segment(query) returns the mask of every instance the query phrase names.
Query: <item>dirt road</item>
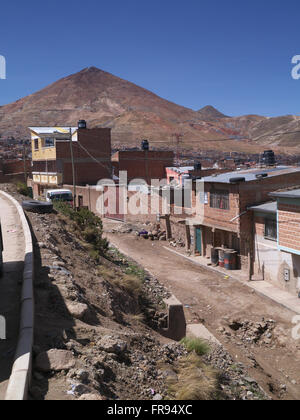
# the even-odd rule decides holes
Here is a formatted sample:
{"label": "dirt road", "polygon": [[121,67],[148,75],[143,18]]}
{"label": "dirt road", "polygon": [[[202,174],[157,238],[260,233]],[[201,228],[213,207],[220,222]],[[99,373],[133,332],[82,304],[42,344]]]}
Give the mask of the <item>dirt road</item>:
{"label": "dirt road", "polygon": [[11,370],[17,342],[19,330],[19,321],[20,315],[19,311],[24,253],[24,240],[22,228],[16,208],[8,201],[0,197],[0,218],[2,226],[2,230],[4,246],[4,251],[3,255],[4,259],[3,275],[0,279],[0,314],[6,318],[6,340],[0,340],[0,400],[4,399],[6,389]]}
{"label": "dirt road", "polygon": [[[179,299],[185,306],[186,318],[189,323],[198,322],[203,322],[238,362],[242,362],[247,366],[252,377],[256,379],[268,394],[275,399],[300,399],[300,371],[299,367],[300,357],[300,342],[293,339],[291,333],[293,327],[292,320],[294,314],[271,301],[254,293],[247,287],[232,279],[225,279],[223,275],[213,272],[208,269],[199,267],[165,249],[166,242],[148,241],[131,234],[106,233],[107,238],[122,252],[128,255],[149,271]],[[233,331],[225,335],[219,331],[220,327],[224,327],[230,318],[237,318],[257,322],[270,319],[275,320],[278,340],[270,345],[247,343],[240,340]],[[117,226],[106,220],[104,225],[106,232]]]}

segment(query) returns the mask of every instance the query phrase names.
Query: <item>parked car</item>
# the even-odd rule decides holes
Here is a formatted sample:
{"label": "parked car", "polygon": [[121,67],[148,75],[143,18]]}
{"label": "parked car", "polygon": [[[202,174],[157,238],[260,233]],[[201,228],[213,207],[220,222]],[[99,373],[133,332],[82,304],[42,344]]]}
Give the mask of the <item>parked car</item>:
{"label": "parked car", "polygon": [[0,276],[2,275],[3,269],[3,249],[4,251],[3,239],[2,235],[1,220],[0,223]]}
{"label": "parked car", "polygon": [[46,201],[48,202],[59,201],[63,201],[71,203],[73,202],[73,196],[71,191],[70,190],[62,189],[57,189],[55,190],[47,190],[46,193]]}

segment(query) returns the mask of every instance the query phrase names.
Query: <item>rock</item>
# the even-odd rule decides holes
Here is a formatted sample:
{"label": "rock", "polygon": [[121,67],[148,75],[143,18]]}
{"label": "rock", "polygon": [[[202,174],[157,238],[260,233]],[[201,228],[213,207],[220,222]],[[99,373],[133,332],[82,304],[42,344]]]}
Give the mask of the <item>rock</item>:
{"label": "rock", "polygon": [[80,395],[89,394],[91,390],[85,385],[81,383],[77,383],[72,385],[72,392],[78,395]]}
{"label": "rock", "polygon": [[156,394],[153,398],[153,400],[158,401],[164,400],[163,399],[163,398],[160,394]]}
{"label": "rock", "polygon": [[126,351],[127,349],[127,342],[123,341],[124,340],[117,339],[107,335],[102,338],[97,344],[100,350],[102,350],[108,353],[111,353],[120,354]]}
{"label": "rock", "polygon": [[69,302],[71,303],[67,303],[67,308],[69,312],[73,317],[77,319],[82,320],[87,313],[88,313],[89,309],[87,305],[82,303],[76,302]]}
{"label": "rock", "polygon": [[80,370],[76,372],[76,378],[82,382],[83,383],[87,383],[89,379],[89,372],[84,370]]}
{"label": "rock", "polygon": [[105,398],[99,394],[91,393],[87,394],[84,394],[78,399],[82,401],[99,400],[105,400]]}
{"label": "rock", "polygon": [[69,370],[75,366],[75,359],[72,352],[65,350],[52,349],[48,351],[40,353],[36,358],[35,362],[35,366],[37,370],[44,372],[55,371]]}

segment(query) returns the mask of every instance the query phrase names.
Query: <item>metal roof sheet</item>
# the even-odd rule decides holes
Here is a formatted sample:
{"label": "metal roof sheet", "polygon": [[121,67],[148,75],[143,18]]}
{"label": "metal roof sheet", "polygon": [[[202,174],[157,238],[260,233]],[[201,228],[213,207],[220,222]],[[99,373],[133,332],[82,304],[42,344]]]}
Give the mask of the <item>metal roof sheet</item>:
{"label": "metal roof sheet", "polygon": [[300,166],[299,168],[284,166],[279,166],[275,168],[258,168],[246,170],[236,171],[219,174],[214,176],[205,177],[202,179],[206,182],[225,183],[230,183],[230,178],[241,177],[245,178],[245,182],[248,182],[257,180],[257,174],[268,174],[268,177],[273,177],[282,175],[292,173],[300,172]]}
{"label": "metal roof sheet", "polygon": [[276,213],[277,211],[277,202],[269,202],[256,206],[252,206],[248,208],[248,210],[257,211],[255,212],[272,213]]}

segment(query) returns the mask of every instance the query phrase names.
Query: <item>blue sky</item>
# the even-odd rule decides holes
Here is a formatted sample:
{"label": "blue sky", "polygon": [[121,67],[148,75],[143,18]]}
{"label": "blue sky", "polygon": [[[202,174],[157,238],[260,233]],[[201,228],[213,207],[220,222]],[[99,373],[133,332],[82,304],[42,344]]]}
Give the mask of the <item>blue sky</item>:
{"label": "blue sky", "polygon": [[300,0],[219,0],[213,1],[191,0],[125,0],[45,1],[29,0],[25,2],[11,0],[1,4],[0,31],[0,54],[7,58],[7,80],[0,80],[0,105],[6,104],[40,89],[60,78],[90,66],[95,66],[142,86],[169,100],[194,109],[210,104],[229,115],[239,115],[251,113],[266,115],[300,114],[300,82],[291,78],[291,58],[300,52],[300,37],[299,26]]}

